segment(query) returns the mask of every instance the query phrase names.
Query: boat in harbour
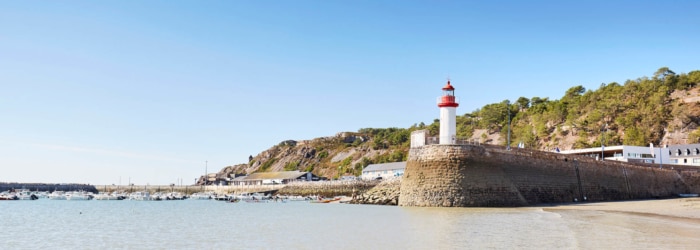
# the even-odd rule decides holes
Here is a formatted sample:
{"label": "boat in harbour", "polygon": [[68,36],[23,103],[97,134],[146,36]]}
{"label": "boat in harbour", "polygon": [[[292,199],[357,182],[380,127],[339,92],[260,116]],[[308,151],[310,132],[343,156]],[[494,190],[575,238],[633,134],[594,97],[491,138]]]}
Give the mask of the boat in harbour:
{"label": "boat in harbour", "polygon": [[48,198],[51,200],[66,200],[66,195],[64,191],[54,191],[48,195]]}
{"label": "boat in harbour", "polygon": [[38,196],[34,194],[32,194],[32,192],[27,189],[20,189],[16,191],[15,194],[18,200],[37,200],[38,198]]}
{"label": "boat in harbour", "polygon": [[0,200],[18,200],[17,196],[13,193],[11,193],[6,191],[1,193],[0,194]]}
{"label": "boat in harbour", "polygon": [[208,200],[213,198],[214,194],[213,192],[200,192],[198,193],[194,193],[191,195],[190,195],[189,199],[196,200]]}
{"label": "boat in harbour", "polygon": [[66,193],[65,198],[66,196],[66,200],[74,200],[72,201],[79,200],[90,200],[94,197],[92,195],[87,192],[83,191],[74,191]]}
{"label": "boat in harbour", "polygon": [[116,192],[108,193],[103,192],[94,196],[94,200],[124,200],[126,196],[123,194],[118,193],[115,191]]}
{"label": "boat in harbour", "polygon": [[129,195],[129,199],[132,200],[144,201],[148,201],[153,200],[153,198],[150,194],[149,192],[134,192]]}

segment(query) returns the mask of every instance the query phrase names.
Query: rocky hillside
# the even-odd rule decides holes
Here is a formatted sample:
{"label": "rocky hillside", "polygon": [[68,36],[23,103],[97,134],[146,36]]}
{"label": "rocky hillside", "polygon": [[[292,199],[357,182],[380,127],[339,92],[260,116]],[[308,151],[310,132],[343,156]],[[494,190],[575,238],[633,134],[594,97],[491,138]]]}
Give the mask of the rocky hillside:
{"label": "rocky hillside", "polygon": [[[653,77],[641,77],[621,84],[614,82],[602,85],[596,90],[587,90],[581,86],[571,87],[560,100],[536,97],[521,97],[515,101],[505,100],[499,103],[488,104],[478,110],[457,116],[457,136],[462,139],[469,139],[487,144],[506,145],[508,119],[512,120],[511,146],[523,145],[540,150],[566,149],[598,147],[603,143],[607,145],[629,145],[646,146],[650,143],[657,145],[699,143],[700,136],[700,71],[678,74],[665,67],[655,72]],[[250,156],[247,163],[226,167],[214,175],[225,178],[231,174],[248,174],[261,171],[287,171],[291,170],[310,171],[319,176],[333,179],[346,175],[360,175],[363,167],[373,163],[405,161],[408,151],[410,132],[423,128],[436,137],[439,131],[439,122],[436,118],[431,124],[420,123],[407,128],[366,128],[353,132],[342,132],[333,136],[300,141],[284,141],[254,156]]]}
{"label": "rocky hillside", "polygon": [[[297,141],[291,140],[284,141],[254,156],[250,156],[248,163],[225,167],[215,176],[224,177],[233,174],[248,174],[256,172],[283,171],[310,171],[319,176],[334,179],[347,175],[359,176],[363,167],[373,163],[393,162],[405,160],[407,153],[408,138],[398,142],[398,145],[387,145],[390,143],[384,140],[382,136],[377,136],[370,132],[357,133],[353,132],[343,132],[330,137],[323,137],[310,140]],[[404,134],[409,134],[405,129],[385,129],[400,131]]]}
{"label": "rocky hillside", "polygon": [[[700,136],[700,96],[700,87],[696,87],[686,90],[675,90],[669,95],[670,99],[667,105],[671,108],[670,115],[663,123],[664,126],[658,140],[650,142],[656,145],[665,145],[697,143]],[[602,135],[601,131],[592,130],[590,131],[584,131],[585,138],[581,136],[581,130],[586,130],[579,127],[562,124],[558,126],[550,124],[548,129],[553,130],[548,136],[539,139],[535,144],[540,145],[539,150],[550,150],[556,147],[565,150],[577,148],[576,143],[583,140],[590,146],[600,146],[599,141]],[[487,129],[474,129],[471,136],[467,138],[491,144],[506,145],[506,128],[502,128],[496,131],[490,131]],[[615,138],[619,141],[614,141],[607,139],[606,145],[619,145],[625,143],[619,139],[625,137],[625,130],[617,125],[613,122],[608,123],[606,136]],[[520,142],[517,137],[513,136],[511,145],[515,146]],[[513,131],[517,128],[514,124]]]}

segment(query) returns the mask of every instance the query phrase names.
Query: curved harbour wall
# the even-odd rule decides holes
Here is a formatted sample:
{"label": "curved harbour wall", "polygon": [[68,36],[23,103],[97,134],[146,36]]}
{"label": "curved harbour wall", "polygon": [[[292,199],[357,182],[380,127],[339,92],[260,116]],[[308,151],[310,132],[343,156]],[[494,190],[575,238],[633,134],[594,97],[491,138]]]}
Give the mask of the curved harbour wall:
{"label": "curved harbour wall", "polygon": [[677,171],[613,161],[597,161],[591,158],[522,149],[507,150],[503,147],[467,145],[427,145],[417,148],[411,148],[401,186],[400,206],[488,207],[526,206],[535,204],[571,202],[575,200],[600,201],[607,201],[672,197],[680,193],[698,193],[700,188],[698,175],[681,174]]}
{"label": "curved harbour wall", "polygon": [[84,191],[96,193],[97,189],[93,185],[83,184],[60,184],[38,183],[0,183],[0,192],[5,191],[16,189],[28,189],[31,191],[46,191],[50,192],[55,191]]}

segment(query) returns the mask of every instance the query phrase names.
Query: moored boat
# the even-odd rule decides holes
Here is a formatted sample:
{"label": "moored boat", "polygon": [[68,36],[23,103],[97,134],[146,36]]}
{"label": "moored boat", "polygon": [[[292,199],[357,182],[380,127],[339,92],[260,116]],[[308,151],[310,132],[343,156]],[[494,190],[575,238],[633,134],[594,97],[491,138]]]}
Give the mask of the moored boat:
{"label": "moored boat", "polygon": [[38,198],[39,197],[34,194],[33,194],[27,189],[19,189],[21,190],[17,190],[15,194],[18,200],[37,200]]}
{"label": "moored boat", "polygon": [[66,200],[74,200],[72,201],[79,200],[89,200],[93,198],[94,197],[87,192],[83,191],[72,191],[74,192],[70,192],[66,193],[65,198],[66,196]]}
{"label": "moored boat", "polygon": [[64,191],[54,191],[48,195],[48,198],[51,200],[66,200],[66,195]]}
{"label": "moored boat", "polygon": [[17,196],[14,194],[6,191],[1,193],[0,194],[0,200],[18,200]]}

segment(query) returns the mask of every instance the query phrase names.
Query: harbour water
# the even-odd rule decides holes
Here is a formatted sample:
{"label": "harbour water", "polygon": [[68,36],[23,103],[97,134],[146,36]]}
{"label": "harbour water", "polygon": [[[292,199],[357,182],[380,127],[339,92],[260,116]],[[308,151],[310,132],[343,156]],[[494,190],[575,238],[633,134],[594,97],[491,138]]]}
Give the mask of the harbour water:
{"label": "harbour water", "polygon": [[549,211],[546,207],[508,208],[414,208],[387,206],[336,204],[318,204],[303,202],[273,203],[230,203],[206,200],[160,201],[62,201],[41,199],[36,201],[0,201],[0,249],[515,249],[691,249],[700,245],[700,239],[694,236],[700,229],[699,223],[632,214],[608,213],[597,211]]}

